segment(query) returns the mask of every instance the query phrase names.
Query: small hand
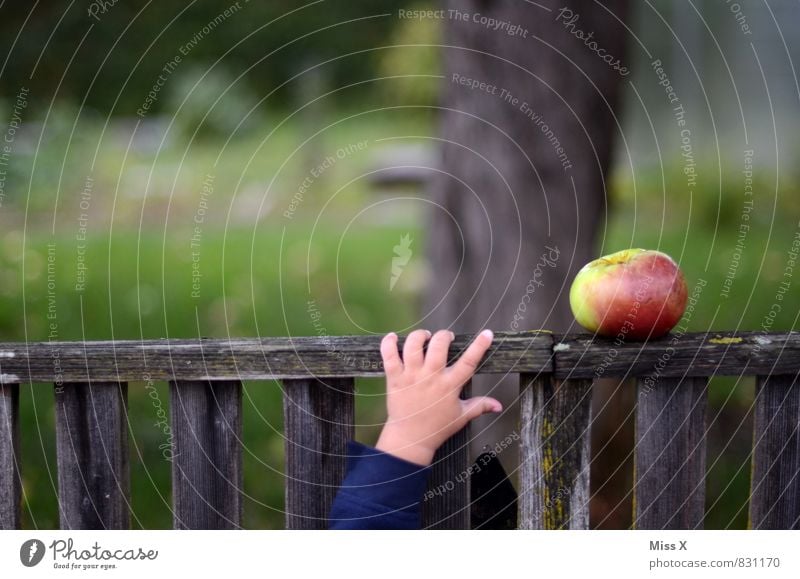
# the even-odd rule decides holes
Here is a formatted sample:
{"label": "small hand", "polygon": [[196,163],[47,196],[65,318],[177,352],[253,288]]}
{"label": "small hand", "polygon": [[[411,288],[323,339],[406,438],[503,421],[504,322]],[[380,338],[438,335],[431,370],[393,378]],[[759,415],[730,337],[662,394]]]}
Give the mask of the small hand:
{"label": "small hand", "polygon": [[[447,353],[455,334],[443,329],[433,336],[426,330],[415,330],[405,340],[402,361],[399,354],[396,334],[390,333],[382,339],[381,350],[387,381],[387,405],[388,417],[375,448],[417,464],[429,465],[432,461],[435,451],[450,437],[472,420],[485,413],[502,411],[502,403],[491,397],[478,397],[462,400],[459,396],[464,385],[474,374],[483,356],[492,343],[493,335],[489,329],[481,332],[458,360],[447,368]],[[423,351],[423,345],[430,339],[426,355]]]}

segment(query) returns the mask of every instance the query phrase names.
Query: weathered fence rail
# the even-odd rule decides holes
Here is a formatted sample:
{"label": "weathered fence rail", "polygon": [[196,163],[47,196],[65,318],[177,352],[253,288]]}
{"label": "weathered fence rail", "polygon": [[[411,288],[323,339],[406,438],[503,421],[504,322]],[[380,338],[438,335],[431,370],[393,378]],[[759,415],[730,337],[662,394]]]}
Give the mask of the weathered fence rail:
{"label": "weathered fence rail", "polygon": [[[21,525],[21,476],[25,459],[20,454],[19,385],[28,383],[57,382],[56,424],[60,519],[62,529],[128,528],[130,521],[127,404],[128,382],[165,381],[170,382],[170,416],[175,446],[172,485],[174,528],[240,528],[242,517],[242,380],[283,380],[286,451],[286,527],[294,529],[326,528],[326,516],[344,473],[347,440],[353,436],[355,419],[354,378],[382,375],[378,337],[163,340],[69,343],[0,343],[0,528],[13,529]],[[651,341],[622,343],[583,335],[560,336],[544,332],[498,333],[479,372],[519,375],[521,392],[519,527],[527,529],[588,528],[591,404],[592,380],[603,377],[635,377],[637,382],[634,525],[646,529],[682,529],[702,527],[705,510],[707,379],[719,375],[756,376],[750,517],[752,528],[800,528],[800,333],[683,334]],[[424,519],[427,528],[469,528],[470,487],[465,481],[425,502]],[[456,434],[437,454],[430,484],[434,489],[468,468],[468,431]],[[471,337],[458,336],[451,349],[453,359],[464,349]]]}

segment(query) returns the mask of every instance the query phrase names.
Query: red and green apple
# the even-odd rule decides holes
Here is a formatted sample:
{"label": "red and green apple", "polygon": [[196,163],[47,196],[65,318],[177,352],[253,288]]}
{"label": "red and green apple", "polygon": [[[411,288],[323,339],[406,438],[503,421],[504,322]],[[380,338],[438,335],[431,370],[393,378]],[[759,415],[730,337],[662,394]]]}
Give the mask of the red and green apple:
{"label": "red and green apple", "polygon": [[597,259],[585,265],[576,276],[570,289],[570,305],[576,320],[585,328],[600,335],[632,338],[637,340],[659,337],[669,332],[682,317],[687,303],[687,287],[683,274],[675,261],[663,252],[635,248],[621,251]]}

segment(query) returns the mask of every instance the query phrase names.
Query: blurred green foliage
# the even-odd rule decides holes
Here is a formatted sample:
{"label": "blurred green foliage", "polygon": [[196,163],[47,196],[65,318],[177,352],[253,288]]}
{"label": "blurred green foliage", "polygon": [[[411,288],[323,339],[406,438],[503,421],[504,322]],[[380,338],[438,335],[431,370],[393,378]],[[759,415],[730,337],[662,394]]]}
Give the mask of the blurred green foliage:
{"label": "blurred green foliage", "polygon": [[[330,85],[337,86],[374,77],[381,51],[369,50],[384,45],[396,22],[397,7],[408,7],[406,2],[387,0],[377,3],[366,0],[291,2],[250,2],[246,0],[213,0],[187,3],[134,0],[101,3],[84,0],[68,4],[51,0],[36,3],[35,10],[28,2],[5,3],[0,10],[0,52],[9,55],[3,75],[5,87],[31,87],[32,99],[40,108],[49,106],[53,95],[96,110],[103,114],[134,115],[166,66],[177,57],[182,58],[178,68],[196,63],[206,69],[220,65],[230,70],[236,80],[262,96],[278,88],[269,105],[287,103],[292,90],[278,87],[309,66],[337,58],[324,68]],[[163,110],[165,102],[159,99],[152,111]],[[105,4],[109,7],[98,11],[98,4]],[[345,53],[359,53],[339,58]]]}

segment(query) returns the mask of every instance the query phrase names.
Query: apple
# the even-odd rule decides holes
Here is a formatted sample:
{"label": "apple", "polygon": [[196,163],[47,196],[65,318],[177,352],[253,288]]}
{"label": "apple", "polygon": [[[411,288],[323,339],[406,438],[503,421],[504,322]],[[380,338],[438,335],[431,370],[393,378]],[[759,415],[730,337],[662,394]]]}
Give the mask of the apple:
{"label": "apple", "polygon": [[683,274],[674,260],[663,252],[635,248],[624,250],[599,258],[585,265],[577,274],[570,289],[570,305],[576,320],[589,331],[606,336],[637,339],[655,338],[668,333],[682,317],[687,303],[687,287]]}

